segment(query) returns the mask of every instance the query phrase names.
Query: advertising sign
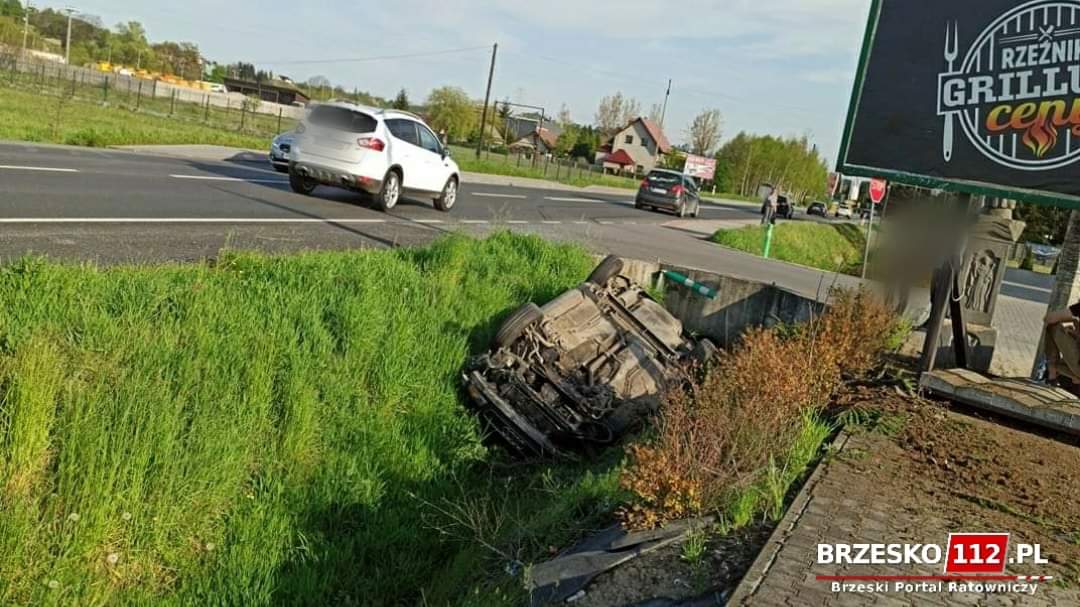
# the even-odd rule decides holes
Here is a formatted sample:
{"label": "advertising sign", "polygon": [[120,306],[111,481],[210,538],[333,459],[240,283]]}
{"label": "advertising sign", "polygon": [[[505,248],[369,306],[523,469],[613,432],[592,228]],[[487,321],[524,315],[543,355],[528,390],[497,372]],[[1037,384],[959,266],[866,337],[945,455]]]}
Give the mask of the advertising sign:
{"label": "advertising sign", "polygon": [[1080,0],[1034,0],[1017,5],[1014,0],[874,0],[840,154],[839,172],[867,177],[886,177],[892,181],[931,188],[1001,196],[1080,209]]}
{"label": "advertising sign", "polygon": [[693,155],[687,155],[684,171],[685,175],[709,181],[714,179],[716,167],[716,159]]}
{"label": "advertising sign", "polygon": [[873,179],[870,181],[869,192],[871,200],[874,204],[880,204],[884,199],[887,189],[887,182],[882,179]]}

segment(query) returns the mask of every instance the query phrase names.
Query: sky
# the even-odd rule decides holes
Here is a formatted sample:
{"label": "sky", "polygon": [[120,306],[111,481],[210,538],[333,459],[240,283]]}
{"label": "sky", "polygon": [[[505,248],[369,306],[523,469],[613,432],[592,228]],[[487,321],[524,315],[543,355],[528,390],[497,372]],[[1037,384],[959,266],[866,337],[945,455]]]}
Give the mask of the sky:
{"label": "sky", "polygon": [[[492,44],[499,43],[492,96],[541,107],[554,116],[565,103],[576,122],[592,123],[600,98],[618,91],[639,100],[645,115],[653,103],[663,103],[668,78],[673,81],[664,128],[672,142],[685,142],[691,119],[704,109],[718,108],[724,116],[724,139],[743,131],[786,136],[808,135],[831,164],[836,158],[870,0],[505,0],[413,0],[375,1],[191,0],[181,3],[156,0],[71,0],[70,5],[83,13],[100,17],[109,27],[128,19],[142,22],[152,40],[194,41],[207,58],[222,63],[245,61],[301,81],[318,74],[334,83],[390,98],[404,87],[414,102],[422,102],[433,87],[457,85],[479,100],[484,96]],[[473,49],[431,56],[361,61],[339,60],[419,54],[457,49]]]}

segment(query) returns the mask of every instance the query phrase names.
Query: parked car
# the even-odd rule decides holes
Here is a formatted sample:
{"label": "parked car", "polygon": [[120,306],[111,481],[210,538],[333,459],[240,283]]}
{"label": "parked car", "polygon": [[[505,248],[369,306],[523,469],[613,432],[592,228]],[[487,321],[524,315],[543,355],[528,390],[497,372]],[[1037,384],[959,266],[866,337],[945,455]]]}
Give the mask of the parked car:
{"label": "parked car", "polygon": [[277,135],[272,141],[269,156],[269,160],[272,166],[276,171],[288,174],[291,151],[295,138],[295,134],[291,131]]}
{"label": "parked car", "polygon": [[834,215],[835,218],[839,218],[843,217],[849,219],[853,219],[854,217],[853,211],[851,205],[845,202],[842,202],[837,205]]}
{"label": "parked car", "polygon": [[806,214],[809,215],[815,215],[823,217],[827,217],[828,211],[826,204],[822,202],[815,201],[810,204],[807,209]]}
{"label": "parked car", "polygon": [[209,91],[215,93],[227,93],[228,91],[224,84],[216,83],[212,83],[209,87]]}
{"label": "parked car", "polygon": [[697,184],[693,178],[674,171],[657,169],[650,172],[641,183],[635,201],[635,208],[641,209],[648,208],[653,210],[662,209],[671,211],[680,217],[698,217],[700,209],[700,194]]}
{"label": "parked car", "polygon": [[501,438],[511,450],[526,457],[541,456],[571,457],[592,446],[609,445],[640,426],[658,410],[664,389],[687,380],[697,364],[706,364],[717,351],[708,340],[696,340],[685,333],[682,324],[623,272],[623,261],[611,255],[595,269],[586,282],[540,307],[530,302],[509,317],[495,336],[490,352],[471,361],[464,371],[464,383],[477,414],[492,436]]}
{"label": "parked car", "polygon": [[784,195],[779,195],[777,198],[777,217],[781,218],[790,219],[794,218],[794,206],[790,201],[788,197]]}
{"label": "parked car", "polygon": [[289,183],[294,192],[309,195],[320,185],[339,187],[374,196],[378,206],[385,212],[393,209],[405,193],[433,199],[436,209],[445,212],[451,210],[457,199],[461,170],[432,130],[420,117],[404,111],[374,108],[343,101],[336,101],[315,106],[295,129],[296,136],[291,149],[289,165]]}

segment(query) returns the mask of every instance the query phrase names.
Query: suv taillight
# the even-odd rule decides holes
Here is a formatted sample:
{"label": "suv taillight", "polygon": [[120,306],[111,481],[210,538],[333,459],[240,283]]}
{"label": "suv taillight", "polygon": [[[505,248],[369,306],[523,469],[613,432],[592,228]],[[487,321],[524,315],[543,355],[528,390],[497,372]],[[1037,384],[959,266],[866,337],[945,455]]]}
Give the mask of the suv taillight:
{"label": "suv taillight", "polygon": [[385,142],[376,137],[361,137],[356,141],[359,147],[368,149],[379,152],[383,151],[385,148]]}
{"label": "suv taillight", "polygon": [[649,187],[649,180],[646,178],[641,182],[640,186],[643,190]]}
{"label": "suv taillight", "polygon": [[671,194],[675,196],[681,196],[684,191],[684,187],[681,185],[675,185],[670,191]]}

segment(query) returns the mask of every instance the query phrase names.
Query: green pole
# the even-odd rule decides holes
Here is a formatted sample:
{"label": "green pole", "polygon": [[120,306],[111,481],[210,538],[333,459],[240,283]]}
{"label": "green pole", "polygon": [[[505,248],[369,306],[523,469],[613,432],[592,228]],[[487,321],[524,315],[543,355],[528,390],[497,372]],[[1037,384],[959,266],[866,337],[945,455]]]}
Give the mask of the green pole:
{"label": "green pole", "polygon": [[669,279],[692,290],[692,291],[709,299],[715,299],[718,294],[716,290],[697,282],[682,274],[668,270],[662,273]]}
{"label": "green pole", "polygon": [[774,225],[772,222],[768,222],[766,228],[764,248],[763,257],[767,259],[770,257],[771,246],[772,242]]}

